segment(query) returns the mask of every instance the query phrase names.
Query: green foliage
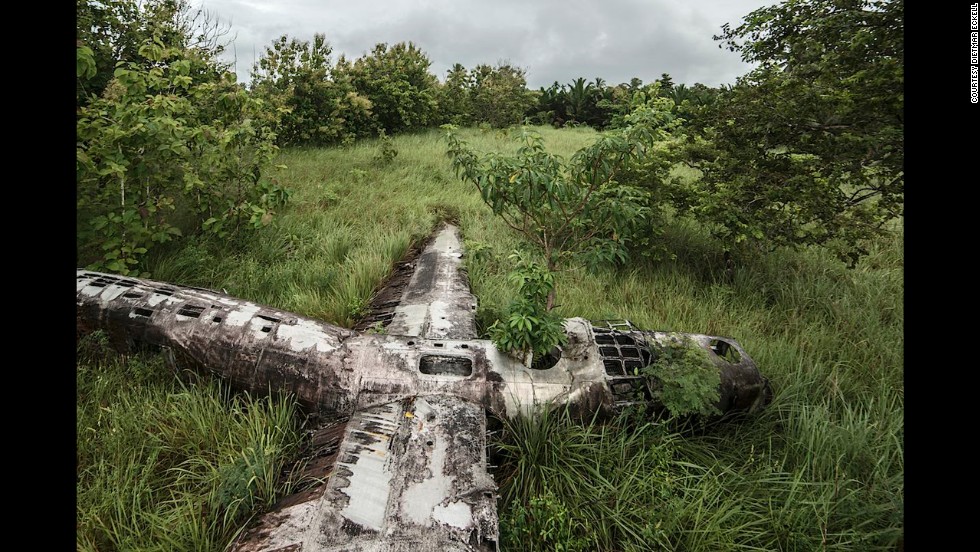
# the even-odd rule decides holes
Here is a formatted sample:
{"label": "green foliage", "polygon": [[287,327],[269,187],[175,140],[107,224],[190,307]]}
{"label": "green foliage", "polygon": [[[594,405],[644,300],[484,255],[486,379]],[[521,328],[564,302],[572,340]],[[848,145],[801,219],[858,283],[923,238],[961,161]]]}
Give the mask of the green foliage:
{"label": "green foliage", "polygon": [[535,543],[535,549],[559,552],[567,552],[590,551],[595,549],[594,539],[589,536],[565,503],[558,499],[550,489],[546,489],[544,494],[529,498],[527,506],[518,502],[511,511],[503,513],[501,522],[507,529],[507,538],[524,543]]}
{"label": "green foliage", "polygon": [[494,67],[484,64],[478,65],[471,71],[470,78],[472,85],[470,100],[472,111],[471,122],[488,124],[494,128],[502,128],[522,124],[525,113],[532,104],[526,88],[525,70],[502,63]]}
{"label": "green foliage", "polygon": [[82,81],[89,80],[96,75],[96,68],[94,56],[92,49],[79,43],[76,49],[76,77]]}
{"label": "green foliage", "polygon": [[[125,274],[143,274],[142,260],[150,249],[202,224],[204,229],[228,236],[247,224],[257,226],[268,223],[274,211],[288,196],[278,185],[260,180],[261,170],[276,153],[270,130],[257,127],[253,118],[259,106],[226,72],[216,79],[210,59],[194,51],[168,46],[158,36],[144,43],[139,54],[156,64],[148,69],[135,62],[120,62],[105,93],[79,109],[77,121],[76,173],[79,260],[90,267]],[[177,218],[194,221],[180,227]]]}
{"label": "green foliage", "polygon": [[401,42],[390,47],[385,43],[378,43],[369,55],[365,55],[351,64],[342,58],[338,63],[338,71],[348,78],[358,93],[370,101],[372,115],[378,129],[383,129],[390,134],[427,127],[437,119],[438,79],[427,71],[431,63],[424,53],[412,43]]}
{"label": "green foliage", "polygon": [[459,126],[465,126],[473,123],[472,90],[473,84],[471,75],[462,64],[457,63],[447,72],[446,81],[440,86],[439,103],[439,112],[442,122]]}
{"label": "green foliage", "polygon": [[[212,215],[202,222],[202,229],[216,235],[221,238],[229,238],[237,235],[243,226],[253,229],[257,229],[267,225],[272,221],[275,209],[284,206],[288,201],[291,191],[271,181],[262,179],[256,182],[250,191],[252,198],[243,200],[241,195],[235,196],[233,192],[223,197],[223,205],[217,203],[221,210],[216,213],[213,204],[209,205],[207,213]],[[243,190],[238,190],[240,195]]]}
{"label": "green foliage", "polygon": [[323,34],[315,34],[312,42],[289,39],[285,34],[276,39],[254,66],[252,76],[252,93],[265,103],[264,119],[276,128],[280,144],[302,144],[323,145],[349,142],[359,137],[369,136],[374,128],[371,101],[363,95],[358,94],[341,64],[335,69],[330,62],[331,49]]}
{"label": "green foliage", "polygon": [[618,96],[619,101],[609,106],[612,111],[610,125],[615,128],[621,128],[629,126],[628,118],[636,111],[646,109],[665,114],[664,116],[673,119],[673,104],[664,95],[659,83],[655,83],[648,85],[642,86]]}
{"label": "green foliage", "polygon": [[[596,271],[566,270],[558,274],[562,314],[593,318],[625,317],[640,327],[702,332],[736,337],[772,382],[776,395],[767,410],[737,423],[710,425],[680,437],[669,432],[673,426],[632,417],[594,425],[564,420],[554,412],[546,425],[540,418],[504,421],[504,430],[490,439],[494,480],[500,485],[501,548],[505,550],[553,550],[558,538],[545,542],[515,526],[568,527],[569,543],[585,538],[591,550],[683,550],[695,552],[766,550],[893,551],[900,547],[904,530],[904,387],[903,374],[904,266],[902,230],[875,238],[868,257],[850,271],[825,248],[779,249],[768,255],[749,258],[729,275],[717,243],[703,227],[685,218],[666,218],[661,239],[676,258],[656,262],[637,256],[625,267],[599,266]],[[273,226],[248,234],[243,246],[230,250],[224,240],[194,236],[154,254],[149,268],[162,279],[214,289],[349,327],[348,298],[370,296],[412,244],[428,235],[438,220],[432,206],[454,210],[466,240],[464,261],[486,328],[516,295],[507,277],[513,268],[505,253],[526,244],[484,205],[477,187],[454,178],[439,132],[391,136],[399,152],[397,162],[383,168],[372,163],[377,147],[372,141],[350,147],[284,149],[280,161],[289,167],[276,175],[294,193]],[[558,129],[538,127],[548,150],[568,157],[598,137],[591,128]],[[510,147],[497,133],[461,128],[458,135],[481,151]],[[176,514],[127,523],[145,535],[171,532]],[[149,369],[106,381],[108,389],[126,389],[145,377],[171,377],[164,371]],[[220,549],[224,546],[176,546],[149,537],[128,549]],[[97,414],[100,405],[119,410],[97,395],[79,392],[78,406]],[[129,473],[114,454],[98,454],[106,473]],[[212,519],[189,507],[184,522],[205,525]],[[79,497],[79,511],[87,510],[96,489]],[[511,516],[522,510],[529,513],[522,521]],[[123,501],[119,512],[132,511]]]}
{"label": "green foliage", "polygon": [[516,251],[508,257],[515,267],[508,279],[516,289],[518,297],[507,309],[502,320],[498,320],[489,327],[490,338],[499,350],[513,354],[520,358],[530,352],[536,357],[542,357],[555,347],[567,343],[567,336],[564,331],[562,317],[550,310],[548,302],[556,284],[554,274],[544,267]]}
{"label": "green foliage", "polygon": [[281,480],[282,470],[295,454],[300,437],[297,406],[294,400],[280,395],[263,398],[233,396],[225,386],[203,380],[194,386],[184,385],[164,363],[162,355],[118,357],[99,346],[99,337],[81,339],[76,377],[77,406],[76,421],[76,541],[78,550],[225,550],[256,510],[266,510],[298,482]]}
{"label": "green foliage", "polygon": [[144,55],[143,46],[148,40],[158,39],[167,46],[195,52],[198,56],[212,60],[209,66],[196,66],[195,70],[206,72],[214,79],[229,66],[215,61],[225,48],[220,39],[229,31],[202,8],[192,8],[187,0],[76,0],[77,40],[79,51],[79,70],[84,63],[84,75],[79,71],[76,88],[76,106],[86,105],[94,98],[101,96],[114,77],[114,72],[119,62],[133,63],[147,70],[157,65],[157,59]]}
{"label": "green foliage", "polygon": [[609,126],[617,104],[623,101],[623,85],[612,87],[606,85],[603,79],[597,77],[594,82],[586,82],[585,78],[580,77],[567,84],[560,85],[556,80],[550,88],[542,88],[536,93],[537,105],[528,110],[533,112],[533,119],[540,124],[551,124],[556,127],[587,125],[600,130]]}
{"label": "green foliage", "polygon": [[[637,188],[619,183],[619,178],[624,166],[636,161],[639,145],[636,141],[638,134],[603,135],[591,146],[581,149],[569,160],[546,151],[540,135],[526,128],[521,129],[520,144],[515,156],[491,152],[480,156],[460,139],[452,127],[447,127],[448,155],[458,177],[477,186],[484,202],[511,228],[526,237],[543,255],[548,269],[553,271],[577,252],[584,259],[598,259],[603,262],[624,261],[631,230],[650,210],[642,204],[644,193]],[[549,300],[548,311],[553,307],[553,296]]]}
{"label": "green foliage", "polygon": [[623,165],[617,176],[618,182],[642,190],[643,205],[646,209],[647,217],[631,221],[626,245],[631,254],[656,260],[672,257],[676,254],[668,245],[664,237],[667,220],[667,206],[676,205],[684,180],[675,175],[675,165],[680,156],[678,141],[675,137],[683,123],[672,111],[670,100],[656,95],[648,95],[641,89],[634,94],[633,99],[617,122],[620,127],[608,133],[622,137],[635,145],[636,154]]}
{"label": "green foliage", "polygon": [[642,422],[621,417],[604,424],[572,419],[565,410],[545,410],[530,416],[503,420],[504,434],[492,444],[493,461],[500,466],[495,476],[500,485],[501,549],[522,551],[593,550],[671,550],[672,536],[663,529],[676,510],[674,494],[682,488],[687,469],[672,462],[674,436]]}
{"label": "green foliage", "polygon": [[[630,423],[588,427],[576,422],[554,424],[533,439],[515,423],[490,442],[513,448],[493,476],[501,486],[501,546],[508,550],[551,550],[554,545],[511,530],[521,522],[508,514],[524,508],[571,530],[574,538],[589,539],[594,550],[893,550],[903,531],[902,348],[893,346],[902,339],[902,237],[881,240],[857,270],[846,270],[820,247],[796,252],[783,249],[744,266],[730,279],[721,278],[725,266],[711,238],[691,221],[670,221],[665,237],[677,260],[655,263],[636,258],[628,270],[568,271],[561,274],[563,311],[597,319],[603,313],[622,314],[642,327],[688,329],[738,337],[778,390],[774,403],[758,417],[674,439],[664,437],[665,426]],[[427,204],[454,205],[467,240],[466,258],[481,257],[468,271],[482,308],[502,309],[513,295],[506,255],[492,254],[519,247],[519,238],[485,207],[475,187],[454,180],[436,134],[392,137],[401,155],[418,170],[405,170],[404,162],[385,169],[373,167],[374,144],[346,148],[285,150],[282,161],[289,167],[280,177],[295,193],[279,224],[300,237],[303,249],[290,258],[272,228],[254,234],[246,252],[230,252],[219,243],[198,261],[169,259],[171,268],[153,265],[165,279],[229,291],[240,296],[344,324],[346,298],[359,289],[368,297],[413,240],[426,236],[435,220]],[[591,129],[539,129],[549,150],[570,155],[597,136]],[[459,133],[482,150],[501,146],[498,136],[469,129]],[[329,191],[340,199],[322,208],[318,201]],[[361,174],[376,185],[358,185],[356,175]],[[545,497],[532,509],[532,498]]]}
{"label": "green foliage", "polygon": [[707,352],[689,338],[682,338],[664,347],[651,347],[653,362],[642,369],[642,373],[653,381],[654,399],[663,404],[673,416],[684,416],[690,414],[705,416],[721,414],[717,407],[720,396],[720,375],[717,366],[712,363]]}
{"label": "green foliage", "polygon": [[391,137],[387,135],[383,129],[379,130],[378,150],[374,158],[375,162],[381,165],[387,165],[391,163],[398,154],[398,150],[393,144]]}
{"label": "green foliage", "polygon": [[738,28],[725,27],[721,39],[730,49],[740,51],[744,60],[760,64],[704,114],[709,127],[689,149],[691,163],[703,172],[703,178],[692,186],[685,210],[701,220],[714,225],[714,232],[730,248],[752,244],[769,248],[781,245],[827,244],[852,264],[868,252],[868,240],[881,233],[887,222],[902,214],[904,203],[904,20],[903,1],[839,0],[792,0],[753,11]]}
{"label": "green foliage", "polygon": [[358,320],[366,314],[369,306],[368,300],[362,296],[353,296],[347,299],[347,312],[346,314],[348,319],[353,321]]}

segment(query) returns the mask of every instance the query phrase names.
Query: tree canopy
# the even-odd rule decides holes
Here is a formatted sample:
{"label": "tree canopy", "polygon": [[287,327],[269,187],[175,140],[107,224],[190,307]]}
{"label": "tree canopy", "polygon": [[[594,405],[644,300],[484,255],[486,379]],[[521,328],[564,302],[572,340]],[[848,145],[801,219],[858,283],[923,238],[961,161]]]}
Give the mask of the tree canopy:
{"label": "tree canopy", "polygon": [[255,64],[252,75],[252,94],[266,102],[265,119],[276,128],[280,144],[301,144],[328,145],[372,134],[374,130],[370,101],[356,91],[345,72],[335,70],[330,58],[332,50],[324,34],[315,34],[312,41],[303,41],[283,35],[268,46],[262,56]]}
{"label": "tree canopy", "polygon": [[413,43],[400,42],[391,46],[385,43],[378,43],[369,55],[365,55],[348,66],[343,59],[337,64],[344,67],[357,91],[369,99],[372,105],[372,111],[378,126],[389,134],[407,130],[424,128],[436,122],[438,79],[429,72],[430,61],[424,52]]}
{"label": "tree canopy", "polygon": [[690,150],[692,163],[704,172],[685,207],[703,221],[716,224],[716,233],[732,246],[745,243],[773,245],[828,244],[853,263],[866,252],[863,243],[903,212],[904,190],[904,17],[902,0],[793,0],[752,11],[736,29],[726,25],[716,38],[747,61],[761,64],[709,108],[705,130]]}

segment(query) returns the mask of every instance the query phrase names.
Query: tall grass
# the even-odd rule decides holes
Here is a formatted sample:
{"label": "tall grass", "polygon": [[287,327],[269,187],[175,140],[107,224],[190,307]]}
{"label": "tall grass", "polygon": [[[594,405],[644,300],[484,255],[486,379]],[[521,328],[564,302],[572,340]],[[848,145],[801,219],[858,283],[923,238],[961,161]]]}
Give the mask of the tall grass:
{"label": "tall grass", "polygon": [[[752,418],[711,428],[705,433],[653,444],[672,459],[666,478],[673,501],[646,517],[665,533],[653,541],[637,520],[610,541],[568,540],[583,550],[893,550],[902,538],[904,509],[904,434],[902,230],[880,242],[856,270],[848,270],[824,250],[778,251],[748,260],[732,274],[725,271],[720,251],[688,224],[676,220],[667,234],[679,259],[655,264],[637,259],[630,266],[593,273],[573,269],[561,275],[559,301],[563,314],[591,317],[623,316],[646,328],[713,333],[737,338],[772,382],[777,395],[767,411]],[[619,527],[623,519],[592,493],[592,482],[585,478],[580,489],[561,492],[557,474],[563,467],[548,463],[549,455],[524,449],[518,456],[535,459],[535,471],[519,472],[520,487],[507,487],[501,512],[518,512],[517,524],[504,531],[505,544],[515,549],[552,550],[552,543],[521,534],[523,512],[550,505],[548,511],[531,517],[541,520],[565,511],[584,540],[586,529],[605,538],[592,519]],[[564,465],[584,464],[611,470],[628,469],[628,462],[595,460],[596,449],[581,457],[564,443],[580,440],[582,428],[569,427],[558,430],[539,420],[534,431],[549,432],[550,453],[558,452]],[[472,271],[493,282],[481,282],[483,292],[496,289],[504,271],[480,266]],[[628,500],[624,511],[645,511],[646,502],[619,491],[616,500]],[[629,451],[626,441],[593,439],[594,447]],[[626,440],[634,429],[614,423],[614,430]]]}
{"label": "tall grass", "polygon": [[[573,266],[558,275],[558,311],[565,316],[629,318],[640,327],[716,334],[737,338],[774,385],[774,402],[758,416],[684,433],[630,417],[603,424],[573,423],[558,414],[511,422],[499,443],[503,550],[892,550],[902,538],[904,522],[903,235],[901,223],[854,269],[848,269],[824,249],[778,250],[748,258],[728,271],[719,246],[691,221],[669,219],[662,238],[677,258],[660,262],[637,256],[625,266],[591,272]],[[278,162],[288,167],[274,176],[294,193],[291,201],[269,226],[234,244],[196,239],[178,249],[159,250],[150,269],[154,278],[215,289],[349,327],[401,255],[445,218],[460,225],[468,251],[466,262],[484,328],[514,297],[506,282],[507,254],[521,239],[493,217],[472,187],[452,176],[438,131],[391,138],[399,154],[389,165],[376,162],[377,140],[347,148],[286,150]],[[103,469],[144,485],[145,490],[116,498],[108,484],[79,476],[79,534],[97,534],[83,526],[129,527],[136,524],[113,511],[163,510],[141,521],[145,542],[204,529],[197,518],[179,521],[177,504],[197,499],[168,489],[158,478],[141,478],[144,464],[112,456],[119,445],[94,445],[78,463],[87,470]],[[550,150],[567,155],[596,138],[591,129],[540,129]],[[178,388],[168,379],[146,383],[147,404],[166,404],[175,417],[166,426],[183,427],[173,393],[198,393],[197,388]],[[90,421],[121,407],[122,399],[81,392],[78,405]],[[503,132],[461,131],[478,150],[506,150],[516,146]],[[156,441],[127,446],[169,462],[174,479],[189,467]],[[182,483],[216,478],[220,468],[183,476]],[[242,443],[228,459],[254,448]],[[234,398],[224,397],[225,410],[233,411]],[[201,439],[217,443],[224,432]],[[92,508],[108,500],[115,508]]]}
{"label": "tall grass", "polygon": [[203,381],[192,387],[180,382],[163,363],[160,356],[122,358],[102,352],[81,352],[77,369],[77,488],[77,549],[84,550],[223,550],[247,522],[254,511],[271,506],[290,486],[280,478],[285,463],[293,458],[299,439],[299,422],[295,403],[281,396],[257,398],[242,394],[234,395],[217,381]]}

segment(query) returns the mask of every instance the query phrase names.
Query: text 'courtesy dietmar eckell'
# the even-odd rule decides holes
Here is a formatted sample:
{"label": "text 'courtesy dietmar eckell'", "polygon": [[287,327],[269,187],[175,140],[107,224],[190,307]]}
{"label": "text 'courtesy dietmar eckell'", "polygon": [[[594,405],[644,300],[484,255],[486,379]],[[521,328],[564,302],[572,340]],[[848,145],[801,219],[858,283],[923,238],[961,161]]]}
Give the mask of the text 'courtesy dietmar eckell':
{"label": "text 'courtesy dietmar eckell'", "polygon": [[970,71],[971,81],[971,103],[977,104],[980,99],[978,92],[978,87],[980,87],[980,64],[978,64],[980,45],[980,3],[972,3],[970,7],[971,37],[970,43],[971,61]]}

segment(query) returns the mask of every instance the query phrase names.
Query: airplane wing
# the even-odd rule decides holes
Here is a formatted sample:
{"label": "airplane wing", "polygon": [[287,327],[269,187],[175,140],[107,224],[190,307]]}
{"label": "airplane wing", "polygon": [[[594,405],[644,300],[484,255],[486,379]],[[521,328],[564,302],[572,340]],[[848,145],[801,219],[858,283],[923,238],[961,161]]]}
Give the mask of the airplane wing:
{"label": "airplane wing", "polygon": [[312,490],[288,498],[250,528],[231,548],[237,552],[276,551],[280,552],[303,551],[497,551],[496,485],[487,471],[485,408],[449,394],[398,398],[382,405],[357,409],[349,419],[325,427],[313,438],[321,453],[326,453],[314,468],[326,480]]}
{"label": "airplane wing", "polygon": [[460,262],[462,248],[456,228],[445,224],[414,261],[414,269],[401,288],[389,286],[385,309],[373,315],[383,326],[382,335],[356,332],[213,291],[81,270],[76,274],[78,331],[102,329],[117,347],[160,346],[175,366],[210,370],[240,387],[255,391],[279,389],[293,393],[301,404],[334,420],[316,432],[311,442],[316,450],[306,474],[323,482],[287,498],[244,533],[232,548],[237,551],[496,551],[498,538],[495,483],[487,471],[486,410],[509,415],[550,404],[566,404],[589,414],[603,408],[653,402],[652,384],[639,370],[651,362],[650,344],[667,344],[678,338],[693,340],[719,369],[722,379],[719,409],[754,411],[769,401],[771,390],[751,359],[733,339],[706,335],[639,331],[627,322],[595,326],[581,318],[565,320],[569,341],[557,365],[536,371],[496,350],[491,342],[477,339],[474,315],[477,305]]}
{"label": "airplane wing", "polygon": [[[191,367],[214,371],[235,385],[251,390],[278,389],[290,391],[309,409],[333,414],[335,421],[317,431],[311,443],[317,450],[306,475],[322,480],[319,485],[288,497],[244,532],[232,547],[237,551],[497,551],[496,485],[487,471],[486,414],[481,392],[462,397],[450,394],[451,385],[440,388],[441,372],[426,377],[427,385],[400,389],[421,377],[412,370],[402,373],[381,361],[386,353],[381,343],[348,330],[209,290],[81,270],[76,271],[78,331],[104,330],[117,348],[161,347],[175,367]],[[389,332],[411,345],[411,338],[434,339],[443,347],[450,339],[475,339],[475,301],[460,265],[461,246],[456,228],[446,225],[424,249],[390,319]],[[371,388],[371,378],[387,378],[392,385],[379,385],[387,391]]]}

